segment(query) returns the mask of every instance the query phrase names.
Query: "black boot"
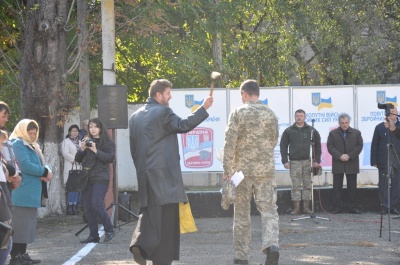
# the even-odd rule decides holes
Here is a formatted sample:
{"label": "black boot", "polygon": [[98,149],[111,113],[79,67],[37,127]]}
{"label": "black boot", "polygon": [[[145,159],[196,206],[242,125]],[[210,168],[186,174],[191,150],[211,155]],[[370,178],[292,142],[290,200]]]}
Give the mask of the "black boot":
{"label": "black boot", "polygon": [[73,205],[67,205],[67,210],[66,214],[69,215],[73,215],[72,206]]}
{"label": "black boot", "polygon": [[11,256],[11,258],[9,264],[10,265],[30,265],[34,264],[30,261],[25,260],[21,255],[20,253],[19,255],[15,256]]}

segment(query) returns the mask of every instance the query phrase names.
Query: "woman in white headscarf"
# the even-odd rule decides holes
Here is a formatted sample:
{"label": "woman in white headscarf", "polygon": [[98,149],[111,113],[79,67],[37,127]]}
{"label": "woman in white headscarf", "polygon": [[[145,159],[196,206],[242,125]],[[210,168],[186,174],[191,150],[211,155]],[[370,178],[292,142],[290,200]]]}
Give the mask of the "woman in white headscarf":
{"label": "woman in white headscarf", "polygon": [[47,198],[47,182],[51,181],[53,176],[51,172],[45,165],[43,155],[37,142],[39,134],[39,127],[36,121],[29,119],[22,119],[16,126],[10,137],[12,143],[12,147],[22,175],[22,181],[20,187],[14,190],[12,197],[15,208],[12,213],[13,225],[15,232],[13,236],[13,244],[11,254],[10,264],[28,264],[23,262],[26,261],[35,264],[40,262],[40,260],[32,260],[26,251],[27,245],[34,242],[37,222],[37,208],[44,206],[45,198]]}

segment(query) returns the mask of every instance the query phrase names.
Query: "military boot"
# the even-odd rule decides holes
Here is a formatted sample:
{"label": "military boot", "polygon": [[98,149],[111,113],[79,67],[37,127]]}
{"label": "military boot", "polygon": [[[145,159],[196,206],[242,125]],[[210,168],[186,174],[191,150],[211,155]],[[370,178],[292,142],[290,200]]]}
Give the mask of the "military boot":
{"label": "military boot", "polygon": [[309,214],[313,212],[310,210],[310,200],[304,200],[303,203],[303,211],[305,214]]}
{"label": "military boot", "polygon": [[294,207],[293,211],[290,212],[291,215],[296,215],[300,214],[300,201],[293,201],[293,205]]}

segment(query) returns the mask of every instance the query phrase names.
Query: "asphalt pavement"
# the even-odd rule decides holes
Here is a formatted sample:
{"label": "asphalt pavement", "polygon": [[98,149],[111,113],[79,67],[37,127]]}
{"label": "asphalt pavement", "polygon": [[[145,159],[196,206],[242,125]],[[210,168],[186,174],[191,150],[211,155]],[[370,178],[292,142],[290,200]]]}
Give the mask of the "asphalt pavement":
{"label": "asphalt pavement", "polygon": [[[380,233],[381,218],[380,214],[373,212],[361,214],[339,214],[317,213],[316,217],[305,214],[306,219],[291,221],[294,217],[286,214],[280,216],[280,264],[342,264],[389,265],[400,264],[400,219],[389,218],[386,214],[382,220],[382,233]],[[80,244],[79,240],[88,237],[88,229],[83,230],[78,236],[74,235],[83,228],[85,224],[81,216],[67,216],[62,215],[45,217],[39,220],[36,242],[28,246],[28,251],[32,258],[42,260],[41,265],[69,264],[79,264],[83,265],[96,264],[102,265],[121,264],[135,264],[131,254],[128,249],[132,233],[136,225],[136,221],[127,224],[119,221],[115,237],[111,242],[94,244]],[[215,264],[233,264],[232,231],[232,217],[223,218],[195,218],[198,232],[181,235],[181,256],[179,261],[174,261],[173,265],[188,264],[210,265]],[[254,265],[264,264],[265,256],[261,251],[261,216],[252,216],[252,239],[249,257],[249,264]],[[318,217],[330,218],[324,221]]]}

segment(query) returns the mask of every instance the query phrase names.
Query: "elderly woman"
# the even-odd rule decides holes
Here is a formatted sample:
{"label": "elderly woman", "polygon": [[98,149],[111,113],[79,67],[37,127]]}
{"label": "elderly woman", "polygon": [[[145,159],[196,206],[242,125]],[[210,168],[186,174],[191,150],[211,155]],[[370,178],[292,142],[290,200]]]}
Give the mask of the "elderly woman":
{"label": "elderly woman", "polygon": [[35,234],[37,223],[37,208],[44,206],[42,198],[47,197],[47,182],[51,181],[53,176],[50,170],[45,166],[42,151],[37,143],[39,132],[39,127],[36,121],[29,119],[22,119],[16,126],[10,137],[12,143],[12,147],[22,175],[22,181],[20,187],[13,191],[12,198],[15,208],[12,213],[13,227],[15,231],[13,238],[13,242],[11,254],[10,264],[35,264],[40,262],[40,260],[32,260],[26,251],[28,243],[33,243],[35,240]]}
{"label": "elderly woman", "polygon": [[[69,172],[74,165],[74,169],[80,169],[81,165],[75,161],[75,156],[81,145],[81,141],[80,141],[78,136],[79,132],[79,127],[75,123],[68,128],[68,134],[61,144],[62,153],[64,158],[64,184],[66,184],[68,177]],[[67,199],[67,215],[76,215],[76,210],[79,194],[79,192],[68,192]]]}

